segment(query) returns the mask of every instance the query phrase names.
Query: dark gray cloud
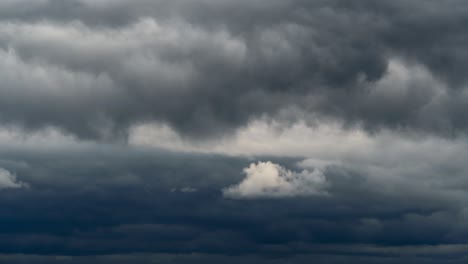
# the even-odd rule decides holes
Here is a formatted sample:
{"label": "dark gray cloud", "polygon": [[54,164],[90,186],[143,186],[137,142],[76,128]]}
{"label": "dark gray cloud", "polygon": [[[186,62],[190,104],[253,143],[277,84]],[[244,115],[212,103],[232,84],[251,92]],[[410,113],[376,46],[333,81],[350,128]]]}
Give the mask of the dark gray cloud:
{"label": "dark gray cloud", "polygon": [[316,118],[337,119],[347,125],[359,124],[372,131],[386,127],[451,136],[465,133],[467,126],[464,116],[466,105],[465,48],[467,40],[465,29],[468,6],[462,1],[453,0],[448,4],[435,1],[361,1],[351,3],[347,1],[230,1],[92,1],[77,0],[73,1],[39,1],[33,5],[20,1],[4,1],[0,14],[1,78],[0,114],[3,122],[33,129],[54,126],[83,138],[125,138],[129,126],[140,122],[155,121],[167,123],[184,135],[204,137],[227,134],[251,120],[263,116],[282,118],[277,114],[293,109],[306,113],[305,118],[311,120]]}
{"label": "dark gray cloud", "polygon": [[[468,5],[466,1],[400,0],[385,1],[305,0],[155,0],[20,0],[0,2],[0,223],[0,262],[17,263],[221,263],[466,263],[468,246],[467,145],[468,79],[463,71],[468,66],[467,47]],[[142,147],[148,143],[185,153]]]}
{"label": "dark gray cloud", "polygon": [[[18,179],[31,185],[29,189],[8,189],[0,191],[0,207],[3,211],[0,228],[0,251],[5,254],[60,255],[74,256],[143,253],[188,254],[195,252],[211,255],[236,256],[253,260],[260,257],[266,262],[287,258],[296,263],[310,259],[325,261],[321,254],[359,256],[368,261],[385,261],[389,257],[402,257],[414,260],[420,258],[435,259],[439,256],[449,256],[460,262],[468,231],[465,189],[466,179],[453,177],[458,187],[442,185],[433,178],[438,176],[436,164],[431,175],[424,175],[424,171],[416,171],[417,175],[396,183],[394,179],[378,176],[378,170],[368,172],[358,165],[354,168],[336,165],[327,167],[323,172],[328,182],[327,196],[316,195],[273,199],[265,198],[244,200],[226,199],[221,192],[223,188],[240,182],[244,176],[239,171],[249,163],[247,159],[209,155],[181,154],[102,145],[69,149],[32,151],[12,148],[1,151],[0,165],[17,175]],[[296,160],[277,158],[272,160],[296,171]],[[441,247],[438,251],[427,253],[426,246]],[[298,255],[311,253],[319,255],[295,259]],[[173,192],[188,187],[197,192]],[[106,263],[104,258],[97,263]]]}

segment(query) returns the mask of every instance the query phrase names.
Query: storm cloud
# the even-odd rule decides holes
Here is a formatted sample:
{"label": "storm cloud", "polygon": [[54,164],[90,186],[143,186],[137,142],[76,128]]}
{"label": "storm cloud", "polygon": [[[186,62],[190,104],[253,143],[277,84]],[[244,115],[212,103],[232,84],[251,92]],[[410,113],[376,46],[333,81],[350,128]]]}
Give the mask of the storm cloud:
{"label": "storm cloud", "polygon": [[17,263],[432,263],[466,263],[468,244],[468,133],[468,74],[468,5],[466,1],[402,0],[248,0],[36,0],[0,0],[0,210],[0,262]]}
{"label": "storm cloud", "polygon": [[[18,179],[31,185],[29,189],[7,189],[0,191],[0,207],[5,209],[2,219],[0,243],[3,252],[11,259],[22,259],[17,254],[36,255],[39,260],[51,255],[70,256],[69,261],[93,261],[104,264],[113,255],[124,255],[118,258],[125,262],[138,257],[129,254],[139,252],[143,262],[156,258],[174,258],[175,263],[185,263],[198,258],[190,253],[195,252],[204,255],[199,257],[214,262],[218,259],[274,262],[275,258],[301,263],[312,260],[324,263],[339,256],[366,260],[372,263],[393,257],[414,262],[448,256],[462,262],[468,229],[466,203],[466,171],[462,159],[438,164],[433,161],[442,160],[435,155],[425,163],[414,159],[400,158],[400,169],[392,169],[392,163],[378,157],[374,160],[342,164],[317,165],[316,161],[269,157],[276,163],[283,164],[290,172],[320,168],[326,180],[326,195],[310,192],[314,186],[289,182],[295,189],[276,188],[282,195],[273,196],[267,189],[248,199],[234,199],[223,196],[223,190],[246,179],[240,172],[250,160],[245,158],[198,154],[184,154],[153,150],[131,149],[125,147],[92,145],[39,151],[28,148],[3,148],[0,165],[18,173]],[[440,177],[440,171],[451,172],[450,177]],[[173,191],[188,188],[197,192]],[[310,178],[304,172],[298,180]]]}
{"label": "storm cloud", "polygon": [[5,123],[33,131],[51,126],[84,139],[127,139],[129,127],[148,122],[166,123],[184,136],[204,138],[229,134],[253,120],[264,117],[280,120],[304,119],[311,124],[322,119],[338,121],[347,126],[361,126],[370,131],[386,128],[414,131],[451,137],[465,133],[467,126],[464,116],[466,109],[466,76],[463,71],[467,63],[465,47],[467,43],[465,31],[467,6],[461,1],[452,1],[448,4],[435,1],[357,1],[245,1],[88,1],[39,1],[31,6],[19,1],[5,1],[0,15],[1,119]]}

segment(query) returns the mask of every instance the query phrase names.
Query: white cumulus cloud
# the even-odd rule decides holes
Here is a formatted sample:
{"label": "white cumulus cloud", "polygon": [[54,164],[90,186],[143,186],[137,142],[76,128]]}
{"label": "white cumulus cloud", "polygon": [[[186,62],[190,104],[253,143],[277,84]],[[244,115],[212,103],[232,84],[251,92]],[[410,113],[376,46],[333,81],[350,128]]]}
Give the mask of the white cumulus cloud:
{"label": "white cumulus cloud", "polygon": [[321,170],[315,169],[311,171],[307,170],[300,172],[291,171],[277,164],[269,162],[263,162],[253,163],[247,168],[243,170],[246,177],[243,181],[236,185],[231,186],[223,190],[224,196],[229,198],[240,199],[263,198],[277,198],[298,196],[319,195],[327,195],[326,191],[327,181]]}
{"label": "white cumulus cloud", "polygon": [[0,189],[15,188],[20,188],[27,187],[27,184],[22,182],[18,181],[15,175],[14,175],[10,172],[2,168],[0,168]]}

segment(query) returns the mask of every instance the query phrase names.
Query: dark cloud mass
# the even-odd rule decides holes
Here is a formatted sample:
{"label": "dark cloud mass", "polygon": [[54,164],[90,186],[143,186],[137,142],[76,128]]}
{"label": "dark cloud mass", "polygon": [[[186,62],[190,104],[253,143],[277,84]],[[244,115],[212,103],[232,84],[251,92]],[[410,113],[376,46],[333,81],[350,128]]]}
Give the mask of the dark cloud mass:
{"label": "dark cloud mass", "polygon": [[119,0],[0,0],[0,263],[332,263],[468,263],[468,136],[468,74],[468,1],[455,0]]}
{"label": "dark cloud mass", "polygon": [[[29,189],[8,189],[0,192],[0,206],[3,211],[0,228],[0,249],[10,261],[33,259],[40,262],[68,259],[64,257],[56,259],[50,256],[68,256],[69,263],[104,263],[115,258],[123,263],[131,263],[134,258],[150,263],[154,259],[172,259],[176,264],[203,260],[209,263],[216,263],[221,259],[233,262],[240,260],[255,263],[281,263],[286,260],[300,264],[314,259],[319,263],[342,263],[343,259],[368,261],[366,263],[391,263],[392,258],[410,261],[406,263],[437,263],[439,258],[450,258],[456,263],[462,263],[466,257],[467,212],[465,204],[466,196],[454,196],[453,186],[423,187],[416,179],[408,180],[403,187],[387,178],[384,186],[368,177],[365,171],[342,166],[330,166],[323,170],[329,184],[327,188],[328,196],[307,196],[282,199],[226,199],[221,194],[222,188],[241,181],[240,169],[249,161],[241,158],[194,154],[181,154],[106,146],[90,146],[70,151],[66,148],[40,152],[15,148],[1,151],[0,166],[18,175],[20,180],[29,183]],[[278,158],[274,160],[294,170],[297,159]],[[438,186],[438,180],[431,178],[438,173],[433,169],[433,175],[426,175],[424,179],[431,186]],[[462,177],[457,179],[457,186],[466,186],[466,179]],[[190,192],[174,192],[185,188],[194,190]],[[399,192],[390,191],[397,187]]]}
{"label": "dark cloud mass", "polygon": [[[372,131],[380,128],[405,129],[448,136],[464,134],[467,126],[464,116],[466,109],[466,35],[465,31],[468,6],[462,1],[318,1],[233,1],[229,0],[165,1],[44,1],[29,4],[24,1],[4,1],[0,13],[0,50],[2,73],[0,111],[3,122],[20,126],[29,130],[52,126],[83,138],[103,139],[126,135],[129,126],[152,120],[167,123],[184,135],[204,137],[229,133],[251,120],[264,116],[281,119],[281,113],[297,109],[306,120],[331,119],[350,125],[358,124]],[[389,67],[397,62],[397,70]]]}

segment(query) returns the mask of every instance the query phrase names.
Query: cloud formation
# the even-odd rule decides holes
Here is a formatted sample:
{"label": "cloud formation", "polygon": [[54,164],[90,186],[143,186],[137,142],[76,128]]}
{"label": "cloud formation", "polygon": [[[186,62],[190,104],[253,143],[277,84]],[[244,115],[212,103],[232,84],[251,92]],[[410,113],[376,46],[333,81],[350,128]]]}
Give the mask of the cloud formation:
{"label": "cloud formation", "polygon": [[456,11],[437,1],[388,1],[351,3],[339,0],[327,1],[253,1],[249,2],[200,0],[192,1],[90,1],[78,0],[56,1],[39,1],[25,8],[25,1],[7,1],[0,14],[0,81],[5,84],[0,89],[0,119],[2,123],[21,127],[27,131],[53,127],[84,139],[126,139],[129,128],[143,123],[156,121],[168,125],[184,137],[210,138],[231,134],[251,121],[263,117],[286,121],[301,119],[310,124],[318,120],[335,120],[347,126],[361,126],[372,132],[385,128],[452,137],[466,134],[468,124],[464,117],[468,100],[466,89],[468,80],[462,70],[468,65],[464,50],[468,41],[464,29],[467,10],[465,3],[455,0],[451,6],[459,6]]}
{"label": "cloud formation", "polygon": [[244,180],[238,184],[227,188],[223,190],[224,196],[237,199],[260,198],[275,198],[301,196],[326,195],[326,190],[327,182],[325,177],[319,169],[315,169],[312,171],[304,170],[301,172],[294,172],[286,169],[277,164],[269,162],[259,162],[256,164],[252,163],[248,168],[244,168],[243,172],[247,176]]}
{"label": "cloud formation", "polygon": [[[195,252],[202,254],[238,255],[250,259],[256,256],[269,260],[278,256],[283,261],[299,254],[329,254],[333,257],[342,256],[346,259],[361,253],[363,260],[369,261],[370,256],[388,258],[389,254],[402,261],[406,257],[425,257],[430,260],[462,256],[468,230],[466,145],[453,143],[444,145],[430,140],[419,145],[383,143],[380,148],[387,146],[388,152],[356,152],[350,157],[342,156],[344,161],[304,159],[281,157],[253,157],[257,160],[271,160],[271,164],[265,166],[280,176],[289,175],[292,180],[286,186],[280,179],[279,184],[265,184],[257,162],[251,172],[257,173],[259,186],[270,186],[264,189],[292,191],[285,196],[271,196],[271,192],[254,191],[264,196],[226,197],[220,190],[238,185],[248,178],[239,172],[253,159],[210,154],[165,152],[159,150],[110,145],[66,145],[38,150],[36,146],[0,147],[0,166],[21,175],[21,180],[34,187],[26,192],[13,190],[0,192],[0,208],[10,208],[2,217],[0,247],[5,254],[62,255],[80,255],[140,253],[188,254]],[[317,167],[325,179],[325,185],[311,176]],[[440,252],[428,256],[428,245],[439,248]],[[305,195],[290,195],[303,187]],[[186,193],[181,191],[186,186],[198,191]],[[304,261],[316,260],[314,256],[305,256]],[[311,184],[298,187],[298,182]],[[329,156],[338,156],[339,151]],[[310,173],[302,173],[305,168]]]}
{"label": "cloud formation", "polygon": [[468,109],[468,4],[464,0],[401,0],[170,0],[0,0],[0,209],[0,262],[35,262],[106,263],[140,263],[151,262],[188,263],[467,263],[468,224],[468,122],[466,116]]}
{"label": "cloud formation", "polygon": [[2,168],[0,168],[0,189],[20,188],[23,188],[28,186],[28,185],[20,181],[18,181],[15,175],[10,173],[9,171]]}

